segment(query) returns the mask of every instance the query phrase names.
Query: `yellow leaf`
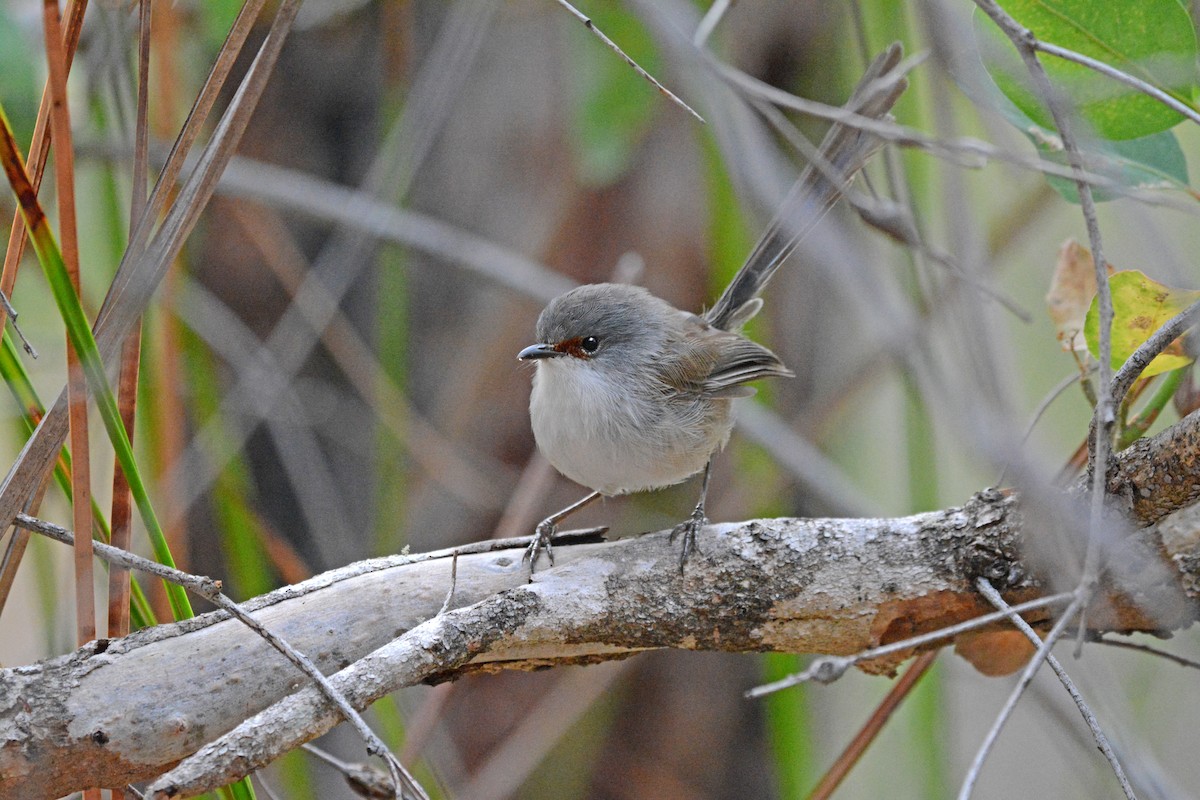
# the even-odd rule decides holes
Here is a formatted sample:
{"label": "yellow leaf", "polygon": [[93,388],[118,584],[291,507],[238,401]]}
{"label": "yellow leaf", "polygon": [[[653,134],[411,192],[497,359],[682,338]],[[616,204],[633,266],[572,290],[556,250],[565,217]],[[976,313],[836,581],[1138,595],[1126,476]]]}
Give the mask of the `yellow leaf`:
{"label": "yellow leaf", "polygon": [[[1127,270],[1114,273],[1109,281],[1114,307],[1114,319],[1112,331],[1112,367],[1117,370],[1132,353],[1166,322],[1200,298],[1200,292],[1169,287],[1151,279],[1138,270]],[[1194,360],[1185,352],[1181,341],[1177,339],[1148,365],[1141,377],[1146,378],[1185,366]],[[1093,300],[1087,314],[1084,331],[1089,351],[1097,358],[1099,347],[1099,314],[1097,301]]]}

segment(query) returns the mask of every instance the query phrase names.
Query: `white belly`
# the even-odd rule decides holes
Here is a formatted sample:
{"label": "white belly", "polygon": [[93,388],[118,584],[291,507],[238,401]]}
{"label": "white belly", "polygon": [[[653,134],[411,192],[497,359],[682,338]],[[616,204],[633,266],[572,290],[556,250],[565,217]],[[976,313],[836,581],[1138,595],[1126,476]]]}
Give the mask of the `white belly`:
{"label": "white belly", "polygon": [[[553,466],[569,479],[609,496],[673,485],[701,471],[715,451],[724,445],[733,424],[729,399],[705,400],[614,392],[585,365],[553,360],[538,363],[531,396],[531,417],[536,443]],[[554,383],[554,391],[547,391],[547,382]]]}

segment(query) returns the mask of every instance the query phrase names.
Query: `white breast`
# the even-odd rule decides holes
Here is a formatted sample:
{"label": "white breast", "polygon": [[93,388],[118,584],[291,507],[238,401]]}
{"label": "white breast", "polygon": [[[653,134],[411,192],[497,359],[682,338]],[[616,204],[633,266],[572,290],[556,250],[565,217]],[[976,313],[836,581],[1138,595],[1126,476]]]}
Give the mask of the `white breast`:
{"label": "white breast", "polygon": [[731,401],[665,396],[658,392],[641,393],[617,390],[585,362],[566,358],[538,361],[533,383],[530,407],[534,435],[540,450],[557,470],[572,480],[609,496],[662,487],[678,483],[702,470],[712,453],[724,445],[732,426]]}

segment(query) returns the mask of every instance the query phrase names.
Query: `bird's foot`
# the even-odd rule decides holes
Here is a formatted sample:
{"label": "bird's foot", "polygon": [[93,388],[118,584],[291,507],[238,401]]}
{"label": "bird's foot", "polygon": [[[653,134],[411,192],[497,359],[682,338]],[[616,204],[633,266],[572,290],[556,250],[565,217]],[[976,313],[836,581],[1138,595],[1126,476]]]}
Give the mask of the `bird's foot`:
{"label": "bird's foot", "polygon": [[530,543],[522,557],[522,561],[527,561],[529,565],[529,576],[531,581],[539,555],[544,551],[551,567],[554,565],[552,545],[552,538],[557,532],[557,525],[552,518],[547,518],[537,525]]}
{"label": "bird's foot", "polygon": [[697,505],[688,519],[675,526],[670,535],[669,540],[673,543],[676,537],[681,534],[683,535],[683,542],[679,565],[681,575],[690,554],[694,551],[698,552],[695,539],[699,530],[710,522],[705,515],[703,503]]}

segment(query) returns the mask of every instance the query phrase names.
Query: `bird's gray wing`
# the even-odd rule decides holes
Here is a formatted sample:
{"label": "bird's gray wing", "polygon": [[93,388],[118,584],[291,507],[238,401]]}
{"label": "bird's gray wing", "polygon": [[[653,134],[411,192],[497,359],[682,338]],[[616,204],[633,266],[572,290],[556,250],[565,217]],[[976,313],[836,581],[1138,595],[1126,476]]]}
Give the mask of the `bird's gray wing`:
{"label": "bird's gray wing", "polygon": [[754,393],[743,384],[766,377],[791,377],[795,374],[769,349],[755,342],[735,334],[726,334],[726,339],[708,377],[704,383],[704,391],[713,396],[743,396]]}
{"label": "bird's gray wing", "polygon": [[711,397],[740,397],[752,395],[755,391],[744,384],[766,377],[791,377],[794,373],[769,349],[738,334],[717,329],[698,317],[690,315],[690,321],[664,351],[656,365],[668,389],[684,394]]}

